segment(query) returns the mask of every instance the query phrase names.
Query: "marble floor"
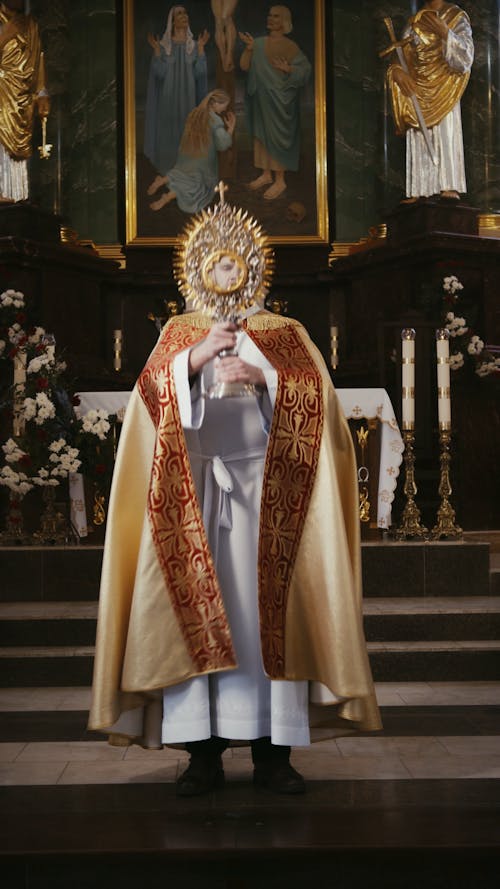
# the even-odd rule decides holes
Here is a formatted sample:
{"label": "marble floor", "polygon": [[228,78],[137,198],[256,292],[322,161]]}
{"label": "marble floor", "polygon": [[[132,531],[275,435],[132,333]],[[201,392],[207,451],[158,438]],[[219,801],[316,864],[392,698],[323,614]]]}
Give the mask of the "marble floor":
{"label": "marble floor", "polygon": [[[431,778],[464,779],[500,779],[500,682],[377,683],[377,696],[384,715],[385,732],[369,736],[342,736],[317,742],[308,748],[295,748],[292,761],[309,781],[336,780],[401,780]],[[0,733],[0,784],[13,786],[109,784],[134,782],[145,783],[172,783],[185,766],[188,756],[181,750],[144,750],[136,745],[128,748],[110,746],[98,735],[85,732],[84,721],[90,694],[87,688],[13,689],[0,689],[0,711],[5,728]],[[79,728],[72,739],[58,740],[41,739],[36,728],[29,728],[29,715],[80,713]],[[235,747],[223,754],[227,782],[251,780],[252,767],[248,747]],[[18,740],[22,727],[8,728],[9,714],[25,714],[24,727],[25,740]],[[408,735],[407,719],[412,714],[415,735]],[[491,730],[485,722],[485,714],[489,714]],[[475,714],[481,716],[475,725]]]}

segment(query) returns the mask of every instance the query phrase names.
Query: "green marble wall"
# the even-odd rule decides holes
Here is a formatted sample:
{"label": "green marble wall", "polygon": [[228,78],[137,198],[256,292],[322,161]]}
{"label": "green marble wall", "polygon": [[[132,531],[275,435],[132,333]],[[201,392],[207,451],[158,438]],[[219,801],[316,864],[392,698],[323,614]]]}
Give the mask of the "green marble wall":
{"label": "green marble wall", "polygon": [[[33,157],[32,165],[33,198],[43,206],[61,214],[81,238],[104,244],[120,242],[124,224],[122,70],[121,2],[111,0],[31,0],[31,10],[39,21],[46,53],[49,84],[53,107],[48,136],[54,146],[52,159],[44,163]],[[405,141],[395,136],[385,88],[385,63],[377,54],[389,41],[383,18],[390,15],[398,35],[417,5],[415,0],[325,0],[327,17],[328,101],[328,169],[333,241],[355,241],[367,235],[369,228],[384,221],[388,212],[396,206],[404,192]],[[471,18],[477,56],[462,104],[469,202],[484,211],[500,212],[500,71],[499,60],[500,0],[461,0]]]}
{"label": "green marble wall", "polygon": [[115,243],[119,241],[119,209],[121,197],[117,188],[122,175],[117,136],[117,127],[120,114],[117,101],[118,43],[116,3],[111,0],[33,0],[31,10],[39,23],[47,61],[48,88],[51,96],[52,110],[48,127],[48,140],[53,143],[52,159],[43,163],[34,156],[32,164],[32,197],[45,207],[61,215],[66,223],[76,230],[79,238],[101,243]]}

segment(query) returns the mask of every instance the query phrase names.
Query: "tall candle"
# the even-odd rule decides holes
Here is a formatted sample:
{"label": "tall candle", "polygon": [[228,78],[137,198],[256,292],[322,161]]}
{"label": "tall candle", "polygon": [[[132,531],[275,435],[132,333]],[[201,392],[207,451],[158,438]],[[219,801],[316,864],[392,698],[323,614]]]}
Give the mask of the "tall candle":
{"label": "tall candle", "polygon": [[403,429],[413,429],[415,421],[415,330],[411,328],[402,329],[401,335],[402,339],[402,415]]}
{"label": "tall candle", "polygon": [[448,430],[451,426],[451,408],[450,385],[449,344],[449,332],[445,327],[436,331],[437,373],[438,403],[438,419],[440,428]]}

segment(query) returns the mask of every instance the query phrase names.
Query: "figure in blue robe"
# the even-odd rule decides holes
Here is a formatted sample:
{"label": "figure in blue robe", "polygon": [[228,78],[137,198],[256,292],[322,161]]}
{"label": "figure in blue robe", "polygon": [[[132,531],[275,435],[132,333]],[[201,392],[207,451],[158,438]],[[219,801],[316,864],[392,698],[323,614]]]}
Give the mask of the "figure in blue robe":
{"label": "figure in blue robe", "polygon": [[215,187],[219,181],[218,166],[218,152],[227,150],[231,146],[235,123],[235,114],[227,111],[230,100],[229,96],[223,90],[212,90],[188,117],[176,162],[172,169],[163,177],[157,177],[155,191],[165,184],[169,189],[150,205],[153,210],[157,211],[175,199],[180,209],[187,213],[197,213],[210,203],[214,197]]}
{"label": "figure in blue robe", "polygon": [[203,32],[196,43],[189,25],[189,20],[184,7],[175,6],[170,9],[165,33],[160,41],[150,34],[148,40],[153,49],[147,88],[145,116],[144,153],[162,177],[174,165],[186,120],[189,114],[207,94],[207,64],[204,48],[209,36],[207,32]]}
{"label": "figure in blue robe", "polygon": [[286,6],[272,6],[267,19],[268,36],[254,39],[249,33],[239,34],[246,46],[239,63],[242,69],[247,72],[246,101],[246,114],[249,133],[253,137],[255,166],[263,171],[260,176],[249,184],[252,189],[268,186],[263,197],[272,201],[286,190],[285,170],[297,171],[299,167],[300,149],[300,91],[310,77],[311,65],[296,43],[285,36],[292,30],[291,14]]}

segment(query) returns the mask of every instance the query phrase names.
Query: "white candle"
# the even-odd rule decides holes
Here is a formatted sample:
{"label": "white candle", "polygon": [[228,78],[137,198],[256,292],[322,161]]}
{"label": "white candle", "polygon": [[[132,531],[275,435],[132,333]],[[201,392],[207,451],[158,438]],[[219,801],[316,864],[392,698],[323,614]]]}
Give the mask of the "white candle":
{"label": "white candle", "polygon": [[445,327],[436,331],[437,373],[438,403],[438,419],[440,428],[447,429],[451,427],[451,407],[450,384],[449,343],[449,332]]}
{"label": "white candle", "polygon": [[402,336],[402,413],[403,429],[413,429],[415,421],[415,330],[412,328],[402,329],[401,338]]}

